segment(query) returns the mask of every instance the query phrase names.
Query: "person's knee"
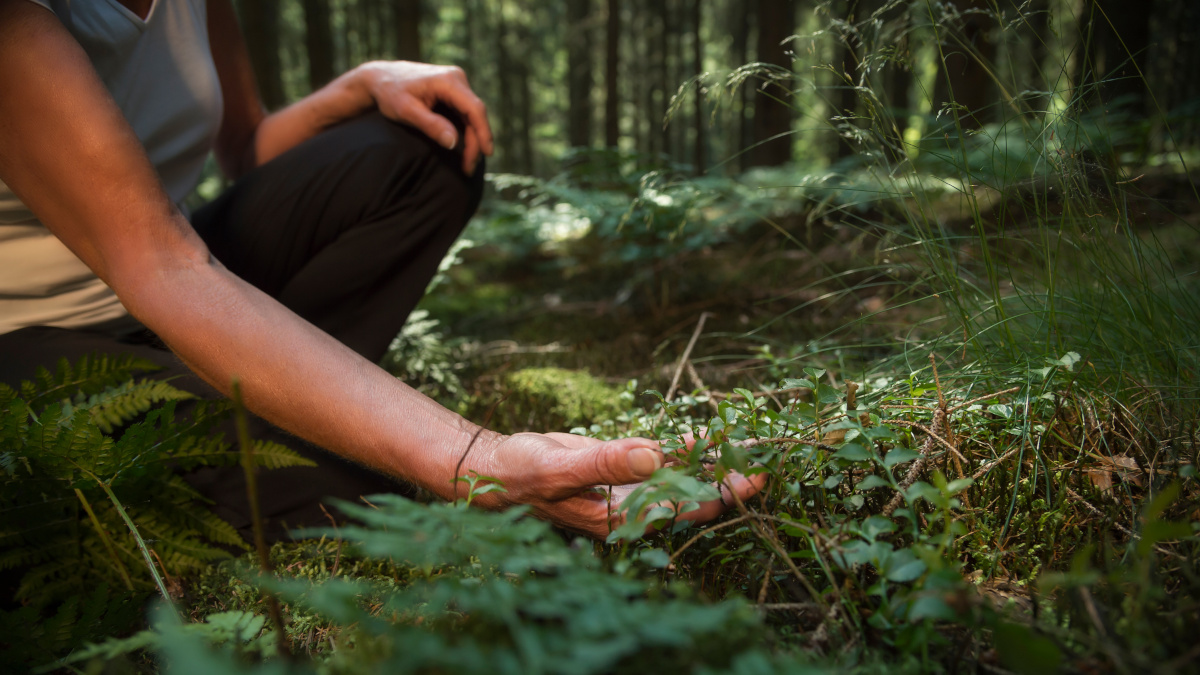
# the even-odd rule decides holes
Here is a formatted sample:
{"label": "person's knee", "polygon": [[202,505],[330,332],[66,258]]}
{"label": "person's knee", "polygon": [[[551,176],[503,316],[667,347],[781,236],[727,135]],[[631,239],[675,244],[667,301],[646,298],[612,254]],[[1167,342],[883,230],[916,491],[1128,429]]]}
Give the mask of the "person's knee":
{"label": "person's knee", "polygon": [[[361,129],[355,130],[360,137],[365,139],[369,150],[360,156],[363,179],[377,182],[382,202],[375,207],[388,210],[414,204],[430,215],[436,214],[442,226],[462,228],[478,208],[484,189],[484,163],[481,159],[472,175],[466,174],[462,167],[463,159],[461,149],[447,150],[417,129],[388,119],[376,112],[361,120]],[[463,127],[456,117],[439,108],[459,129],[461,135]]]}

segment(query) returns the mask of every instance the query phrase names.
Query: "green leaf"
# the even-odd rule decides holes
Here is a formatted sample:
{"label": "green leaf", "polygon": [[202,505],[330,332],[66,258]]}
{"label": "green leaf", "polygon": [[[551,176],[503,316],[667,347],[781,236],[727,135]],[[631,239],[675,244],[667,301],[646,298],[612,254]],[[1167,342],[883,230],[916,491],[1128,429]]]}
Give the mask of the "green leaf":
{"label": "green leaf", "polygon": [[833,456],[840,459],[851,461],[866,461],[873,458],[872,453],[864,447],[856,443],[847,443],[838,451]]}
{"label": "green leaf", "polygon": [[645,549],[640,550],[635,553],[635,560],[653,568],[664,569],[670,564],[670,557],[665,551],[655,548]]}
{"label": "green leaf", "polygon": [[812,381],[805,379],[785,378],[780,384],[780,389],[787,389],[806,388],[811,389],[815,386]]}
{"label": "green leaf", "polygon": [[945,621],[952,621],[957,617],[956,612],[944,601],[940,595],[932,594],[925,594],[920,597],[909,606],[908,617],[909,621],[919,621],[923,619],[931,619]]}
{"label": "green leaf", "polygon": [[921,456],[918,452],[910,449],[897,447],[888,452],[883,461],[883,465],[888,468],[907,462],[914,460]]}
{"label": "green leaf", "polygon": [[867,518],[862,522],[861,527],[863,534],[872,540],[881,533],[890,532],[894,532],[896,528],[895,524],[892,520],[880,516],[874,515]]}
{"label": "green leaf", "polygon": [[864,435],[869,439],[873,441],[884,440],[895,440],[896,436],[893,430],[885,426],[872,426],[863,430]]}
{"label": "green leaf", "polygon": [[969,487],[974,483],[973,479],[965,477],[949,482],[945,489],[945,492],[950,495],[956,495]]}
{"label": "green leaf", "polygon": [[987,411],[1005,419],[1010,419],[1012,416],[1012,409],[1009,405],[1003,404],[993,404],[988,406]]}
{"label": "green leaf", "polygon": [[1192,529],[1190,524],[1183,522],[1176,522],[1160,520],[1156,520],[1145,525],[1142,530],[1142,537],[1138,544],[1138,552],[1142,555],[1147,555],[1155,544],[1159,542],[1186,538],[1192,536]]}
{"label": "green leaf", "polygon": [[885,576],[890,581],[900,583],[915,581],[926,571],[927,567],[923,561],[915,557],[910,549],[902,549],[893,553],[888,562]]}
{"label": "green leaf", "polygon": [[890,484],[886,479],[874,474],[872,474],[867,476],[856,485],[855,488],[861,491],[870,490],[879,487],[883,487],[890,486]]}
{"label": "green leaf", "polygon": [[1057,365],[1064,367],[1069,371],[1073,371],[1074,365],[1080,361],[1081,357],[1077,352],[1071,351],[1066,354],[1055,362],[1053,362]]}
{"label": "green leaf", "polygon": [[1063,658],[1060,650],[1049,638],[1034,633],[1029,627],[1005,622],[998,625],[993,632],[995,645],[1002,664],[1005,668],[1022,675],[1052,675],[1058,672]]}
{"label": "green leaf", "polygon": [[1181,487],[1178,482],[1172,482],[1159,492],[1144,509],[1142,516],[1143,522],[1148,524],[1160,518],[1162,514],[1176,499],[1180,493]]}

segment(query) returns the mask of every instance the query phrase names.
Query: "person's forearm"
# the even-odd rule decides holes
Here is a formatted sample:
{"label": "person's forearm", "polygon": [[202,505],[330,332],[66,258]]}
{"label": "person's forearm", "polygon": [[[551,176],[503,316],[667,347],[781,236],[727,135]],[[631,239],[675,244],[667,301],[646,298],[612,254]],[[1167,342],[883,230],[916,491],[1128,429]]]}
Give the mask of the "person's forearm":
{"label": "person's forearm", "polygon": [[363,68],[359,67],[345,73],[317,91],[289,106],[269,115],[262,120],[255,132],[253,142],[255,165],[263,164],[341,121],[359,116],[374,107],[375,103],[364,81]]}
{"label": "person's forearm", "polygon": [[[415,391],[224,269],[217,261],[172,256],[166,266],[151,259],[122,261],[121,268],[140,270],[124,279],[119,273],[112,280],[126,306],[172,348],[192,368],[221,392],[229,393],[234,378],[238,378],[248,408],[287,430],[355,461],[429,489],[445,498],[453,495],[452,473],[479,428]],[[490,449],[499,436],[484,431],[465,466],[489,471]]]}

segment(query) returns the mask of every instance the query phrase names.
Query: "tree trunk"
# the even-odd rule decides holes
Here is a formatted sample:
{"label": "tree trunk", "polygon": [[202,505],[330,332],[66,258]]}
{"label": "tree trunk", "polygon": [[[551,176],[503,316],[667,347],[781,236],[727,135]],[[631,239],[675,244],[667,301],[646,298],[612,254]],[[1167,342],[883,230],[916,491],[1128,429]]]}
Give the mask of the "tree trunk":
{"label": "tree trunk", "polygon": [[535,167],[532,137],[533,118],[532,111],[532,96],[530,72],[530,66],[532,46],[528,22],[523,20],[517,25],[516,32],[517,43],[522,46],[514,62],[514,71],[519,87],[519,100],[518,107],[519,123],[518,140],[521,151],[519,169],[523,173],[530,175],[534,173]]}
{"label": "tree trunk", "polygon": [[1200,3],[1159,3],[1152,18],[1152,45],[1147,58],[1145,72],[1152,90],[1157,93],[1160,109],[1149,110],[1154,123],[1151,139],[1157,151],[1196,147],[1200,138],[1200,117],[1195,112],[1200,95]]}
{"label": "tree trunk", "polygon": [[963,129],[977,129],[996,116],[997,99],[988,70],[995,66],[996,47],[989,33],[996,27],[989,15],[982,12],[990,7],[988,0],[950,0],[962,17],[958,26],[946,26],[942,49],[944,57],[934,90],[934,106],[937,111],[952,101],[960,107],[957,113]]}
{"label": "tree trunk", "polygon": [[619,61],[620,9],[619,0],[607,0],[606,38],[605,49],[605,146],[611,148],[617,148],[620,139],[619,114],[620,100],[618,82]]}
{"label": "tree trunk", "polygon": [[[760,85],[755,99],[754,124],[754,140],[755,146],[751,152],[751,166],[776,166],[790,161],[792,141],[790,133],[792,117],[791,102],[791,79],[786,77],[778,81],[768,81]],[[790,0],[757,0],[758,61],[775,65],[788,72],[792,69],[791,59],[782,43],[788,37],[793,34],[794,26],[795,4]]]}
{"label": "tree trunk", "polygon": [[[736,155],[736,165],[739,171],[750,166],[746,152],[751,143],[750,119],[749,114],[751,107],[751,85],[744,84],[735,92],[736,100],[732,103],[733,116],[732,145],[727,152],[732,156]],[[751,34],[751,25],[753,21],[753,3],[746,1],[733,3],[730,11],[731,41],[731,49],[734,67],[741,67],[749,62],[749,49]]]}
{"label": "tree trunk", "polygon": [[397,46],[397,57],[402,60],[417,61],[422,61],[422,51],[420,27],[422,10],[421,0],[398,0],[394,3],[395,21],[395,31]]}
{"label": "tree trunk", "polygon": [[665,126],[666,100],[668,87],[666,29],[668,19],[666,0],[651,0],[651,13],[647,16],[645,37],[649,58],[647,63],[653,74],[649,79],[647,93],[647,113],[650,123],[648,138],[648,149],[653,153],[669,154],[671,149]]}
{"label": "tree trunk", "polygon": [[1150,45],[1150,7],[1125,0],[1094,0],[1091,17],[1092,28],[1093,66],[1097,80],[1099,100],[1104,104],[1123,103],[1136,115],[1145,116],[1148,110],[1144,73],[1147,53]]}
{"label": "tree trunk", "polygon": [[518,164],[519,149],[515,143],[514,122],[516,117],[513,93],[513,69],[507,43],[507,25],[502,4],[497,8],[496,17],[495,46],[498,68],[497,77],[499,100],[498,121],[499,137],[496,145],[505,149],[498,167],[511,172]]}
{"label": "tree trunk", "polygon": [[268,110],[274,110],[283,107],[286,103],[282,79],[282,69],[280,55],[278,12],[280,0],[251,0],[238,3],[238,7],[249,54],[262,99]]}
{"label": "tree trunk", "polygon": [[[688,0],[669,0],[669,11],[664,16],[664,43],[671,47],[667,61],[667,78],[664,93],[664,109],[669,109],[673,98],[683,82],[690,76],[685,57],[685,36],[690,34],[687,24],[690,20],[691,11],[687,5]],[[687,122],[688,108],[681,103],[671,123],[668,127],[669,153],[675,161],[685,161],[688,126]]]}
{"label": "tree trunk", "polygon": [[632,50],[632,106],[635,112],[633,123],[635,130],[635,146],[640,153],[653,153],[654,130],[652,88],[651,79],[652,71],[648,36],[650,32],[649,26],[652,22],[647,6],[644,2],[635,2],[632,6],[630,21],[630,29],[633,34]]}
{"label": "tree trunk", "polygon": [[[693,152],[694,172],[698,174],[705,173],[707,166],[707,133],[707,120],[704,111],[704,100],[703,88],[698,80],[694,93],[694,108],[693,112],[694,132],[694,148]],[[699,78],[704,72],[702,32],[702,0],[692,0],[691,14],[692,24],[692,59],[695,75]]]}
{"label": "tree trunk", "polygon": [[[853,87],[859,76],[859,56],[858,51],[863,46],[852,41],[853,33],[840,30],[837,34],[834,81],[838,93],[834,99],[836,108],[833,112],[834,116],[854,118],[858,108],[858,95]],[[858,21],[859,0],[842,0],[838,17],[847,25],[852,25]],[[840,160],[856,154],[856,148],[853,141],[840,132],[836,137],[837,144],[833,156]],[[831,121],[836,127],[844,127],[855,124],[853,120]]]}
{"label": "tree trunk", "polygon": [[329,0],[305,0],[303,5],[306,29],[305,38],[309,69],[309,82],[311,90],[315,91],[333,79],[335,74],[333,44],[330,16]]}
{"label": "tree trunk", "polygon": [[592,142],[592,89],[593,85],[592,66],[592,0],[568,0],[567,6],[568,96],[568,139],[571,147],[590,147]]}

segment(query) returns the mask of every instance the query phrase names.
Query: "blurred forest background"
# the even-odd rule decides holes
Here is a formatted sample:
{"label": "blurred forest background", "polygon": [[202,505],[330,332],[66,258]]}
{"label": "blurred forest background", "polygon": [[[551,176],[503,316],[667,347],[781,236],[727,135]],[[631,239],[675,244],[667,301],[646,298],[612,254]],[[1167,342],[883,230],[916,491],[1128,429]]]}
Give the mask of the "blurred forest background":
{"label": "blurred forest background", "polygon": [[[928,16],[910,12],[910,3],[880,0],[568,0],[562,3],[497,0],[264,0],[238,3],[264,100],[272,110],[313,90],[354,65],[370,59],[393,58],[460,65],[488,106],[500,142],[491,170],[546,176],[558,170],[571,148],[611,147],[688,166],[695,172],[736,173],[747,168],[796,161],[820,167],[855,153],[852,134],[823,134],[831,117],[853,124],[863,104],[855,87],[873,86],[893,112],[897,148],[912,153],[950,97],[970,111],[962,121],[967,130],[1005,121],[1029,110],[1053,112],[1069,105],[1089,107],[1102,100],[1108,113],[1134,116],[1160,126],[1131,148],[1144,157],[1196,143],[1196,101],[1200,94],[1200,8],[1193,2],[1109,0],[950,0],[928,4]],[[750,86],[724,90],[716,78],[754,62],[772,67],[750,76]],[[961,16],[959,40],[939,45],[936,23]],[[1166,113],[1178,120],[1169,139],[1160,129]],[[776,78],[778,86],[755,87],[766,78]],[[1009,82],[1028,84],[1029,89],[1010,90]],[[683,88],[699,76],[704,86]],[[801,87],[783,73],[803,78]]]}

